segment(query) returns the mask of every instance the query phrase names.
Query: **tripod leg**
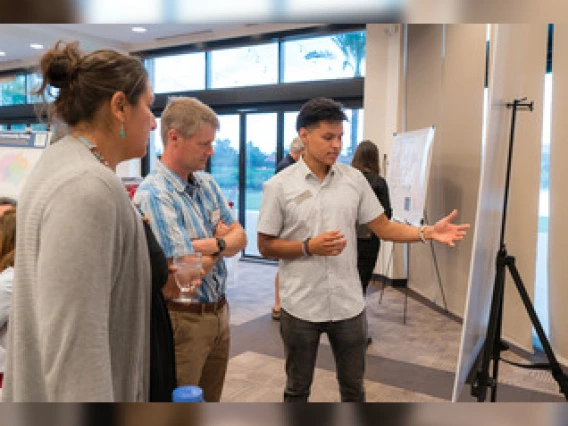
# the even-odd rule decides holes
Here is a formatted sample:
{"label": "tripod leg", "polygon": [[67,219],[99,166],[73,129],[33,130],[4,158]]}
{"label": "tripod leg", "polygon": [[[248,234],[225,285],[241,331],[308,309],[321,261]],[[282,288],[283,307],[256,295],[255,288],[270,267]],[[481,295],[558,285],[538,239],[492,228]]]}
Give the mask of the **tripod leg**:
{"label": "tripod leg", "polygon": [[505,266],[503,265],[501,269],[503,270],[501,296],[500,305],[497,314],[495,339],[493,342],[493,346],[492,357],[493,365],[491,387],[491,402],[496,402],[497,388],[497,383],[499,368],[500,353],[503,348],[501,340],[504,300],[505,284]]}
{"label": "tripod leg", "polygon": [[408,285],[406,285],[405,288],[405,296],[404,303],[403,320],[403,324],[406,324],[407,305],[408,297]]}
{"label": "tripod leg", "polygon": [[512,256],[507,256],[507,265],[517,289],[541,343],[550,365],[550,368],[553,376],[559,385],[560,391],[568,401],[568,378],[563,371],[555,356],[531,301],[517,269],[515,265],[515,258]]}
{"label": "tripod leg", "polygon": [[444,289],[442,283],[437,260],[433,243],[434,242],[430,241],[430,247],[434,264],[437,277],[440,290],[443,302],[445,312],[446,311],[447,313],[447,303],[446,301]]}
{"label": "tripod leg", "polygon": [[505,265],[503,256],[499,253],[497,260],[496,274],[493,291],[490,314],[487,329],[486,338],[483,347],[483,351],[481,365],[481,370],[477,373],[476,385],[474,394],[479,402],[485,402],[487,386],[494,386],[494,380],[489,377],[489,367],[491,359],[495,362],[496,358],[495,353],[500,348],[494,343],[500,340],[500,334],[499,321],[502,304],[504,289]]}

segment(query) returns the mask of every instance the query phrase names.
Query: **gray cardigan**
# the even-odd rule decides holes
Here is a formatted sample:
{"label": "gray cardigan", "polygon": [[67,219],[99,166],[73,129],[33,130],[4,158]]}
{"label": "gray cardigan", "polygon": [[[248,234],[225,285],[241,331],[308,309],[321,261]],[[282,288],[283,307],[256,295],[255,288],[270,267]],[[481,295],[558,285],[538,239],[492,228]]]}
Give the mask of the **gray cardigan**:
{"label": "gray cardigan", "polygon": [[15,275],[14,279],[12,309],[9,325],[8,355],[3,395],[3,401],[146,401],[148,394],[149,362],[150,271],[147,243],[141,218],[130,201],[122,184],[113,171],[101,164],[82,143],[70,137],[66,137],[47,148],[25,183],[18,205]]}

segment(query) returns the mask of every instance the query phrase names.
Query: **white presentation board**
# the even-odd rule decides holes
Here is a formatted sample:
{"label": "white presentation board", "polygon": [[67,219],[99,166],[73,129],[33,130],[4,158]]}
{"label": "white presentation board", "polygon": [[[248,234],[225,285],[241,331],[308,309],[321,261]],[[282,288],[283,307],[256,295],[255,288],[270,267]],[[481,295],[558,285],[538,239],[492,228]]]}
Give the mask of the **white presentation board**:
{"label": "white presentation board", "polygon": [[489,109],[487,129],[487,139],[482,163],[477,211],[473,233],[473,249],[459,355],[452,399],[455,402],[459,400],[462,390],[484,344],[487,331],[496,270],[496,260],[499,247],[504,199],[506,171],[510,131],[510,110],[505,106],[511,100],[507,98],[507,92],[515,92],[521,85],[519,81],[524,76],[520,72],[516,77],[506,73],[507,68],[511,69],[513,62],[520,69],[526,59],[523,54],[522,38],[513,45],[513,41],[517,39],[515,32],[524,30],[513,25],[499,25],[494,28],[488,100]]}
{"label": "white presentation board", "polygon": [[432,127],[395,134],[391,148],[390,161],[386,179],[388,184],[394,220],[411,224],[416,226],[420,225],[424,215],[424,211],[430,167],[432,145],[436,128]]}
{"label": "white presentation board", "polygon": [[0,196],[11,197],[17,199],[20,191],[27,177],[39,159],[44,149],[48,146],[51,139],[51,133],[47,131],[20,132],[18,131],[0,131]]}

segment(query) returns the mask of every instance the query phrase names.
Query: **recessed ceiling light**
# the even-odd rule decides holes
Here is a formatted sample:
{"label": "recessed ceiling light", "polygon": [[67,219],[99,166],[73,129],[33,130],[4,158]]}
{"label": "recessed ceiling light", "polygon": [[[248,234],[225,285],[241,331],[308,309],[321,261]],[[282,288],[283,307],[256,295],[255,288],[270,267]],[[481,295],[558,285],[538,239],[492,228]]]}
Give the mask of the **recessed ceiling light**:
{"label": "recessed ceiling light", "polygon": [[31,43],[30,46],[33,49],[39,50],[43,49],[43,45],[36,43]]}
{"label": "recessed ceiling light", "polygon": [[0,56],[4,56],[7,54],[5,52],[1,51],[0,52]]}
{"label": "recessed ceiling light", "polygon": [[133,27],[132,26],[132,31],[135,32],[139,33],[143,33],[147,31],[147,29],[143,27],[137,26]]}

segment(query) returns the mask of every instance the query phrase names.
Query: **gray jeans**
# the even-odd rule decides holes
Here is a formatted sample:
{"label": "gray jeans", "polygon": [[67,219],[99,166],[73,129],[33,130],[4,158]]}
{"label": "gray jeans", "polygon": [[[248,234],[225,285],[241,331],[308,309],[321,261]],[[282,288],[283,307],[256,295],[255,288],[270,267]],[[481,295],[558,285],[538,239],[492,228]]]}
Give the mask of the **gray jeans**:
{"label": "gray jeans", "polygon": [[298,319],[281,308],[280,329],[285,349],[287,382],[284,392],[284,402],[308,401],[312,382],[321,333],[327,334],[336,363],[336,374],[340,389],[341,401],[346,402],[365,402],[365,393],[363,381],[365,366],[365,362],[367,327],[365,320],[365,311],[353,318],[340,321],[315,323]]}

